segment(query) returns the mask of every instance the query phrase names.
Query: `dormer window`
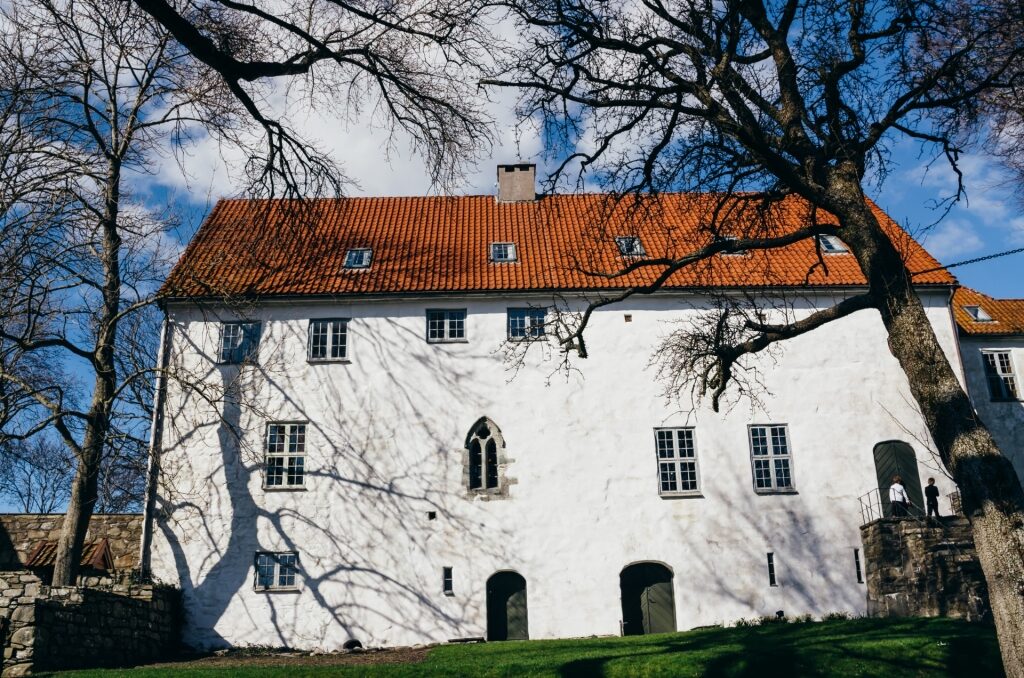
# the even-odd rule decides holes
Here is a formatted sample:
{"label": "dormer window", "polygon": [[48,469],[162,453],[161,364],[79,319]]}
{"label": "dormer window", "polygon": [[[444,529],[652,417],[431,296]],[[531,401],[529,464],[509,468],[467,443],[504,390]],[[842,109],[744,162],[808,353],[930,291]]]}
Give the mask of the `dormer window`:
{"label": "dormer window", "polygon": [[993,322],[993,318],[980,306],[976,305],[966,305],[961,308],[976,322]]}
{"label": "dormer window", "polygon": [[620,236],[615,238],[616,243],[620,254],[624,257],[642,257],[647,255],[638,236]]}
{"label": "dormer window", "polygon": [[347,251],[344,264],[344,268],[349,269],[366,269],[370,267],[372,259],[372,249],[368,248],[354,248]]}
{"label": "dormer window", "polygon": [[513,262],[517,261],[517,257],[516,244],[509,242],[496,242],[491,244],[490,249],[490,257],[492,262],[501,263]]}
{"label": "dormer window", "polygon": [[831,254],[838,253],[845,253],[849,251],[846,245],[838,236],[832,235],[818,235],[818,242],[820,247],[823,252]]}

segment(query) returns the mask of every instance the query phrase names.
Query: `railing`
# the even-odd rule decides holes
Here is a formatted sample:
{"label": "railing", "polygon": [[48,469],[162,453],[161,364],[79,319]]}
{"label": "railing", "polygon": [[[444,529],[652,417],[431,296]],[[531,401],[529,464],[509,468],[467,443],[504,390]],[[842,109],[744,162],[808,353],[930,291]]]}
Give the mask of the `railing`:
{"label": "railing", "polygon": [[[883,501],[880,490],[876,488],[858,497],[861,512],[862,526],[884,517],[900,517],[893,514],[891,502]],[[946,496],[949,503],[949,511],[946,515],[958,515],[962,513],[959,491],[954,491]],[[911,504],[907,507],[907,513],[904,517],[912,518],[918,521],[925,521],[925,508]]]}

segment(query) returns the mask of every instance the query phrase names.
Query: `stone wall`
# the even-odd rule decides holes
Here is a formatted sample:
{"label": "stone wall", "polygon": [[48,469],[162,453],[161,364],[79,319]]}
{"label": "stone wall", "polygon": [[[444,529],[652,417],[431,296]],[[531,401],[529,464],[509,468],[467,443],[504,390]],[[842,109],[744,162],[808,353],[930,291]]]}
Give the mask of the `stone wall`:
{"label": "stone wall", "polygon": [[[56,541],[64,514],[0,514],[0,570],[12,570],[20,568],[35,545],[41,541]],[[113,556],[115,569],[128,570],[136,568],[138,564],[142,524],[142,514],[97,514],[92,516],[86,538],[86,542],[107,539]]]}
{"label": "stone wall", "polygon": [[155,660],[167,656],[179,647],[181,613],[180,592],[169,587],[132,584],[126,581],[105,580],[92,582],[90,587],[46,587],[33,574],[23,572],[0,572],[0,627],[4,641],[3,677],[24,675],[32,672],[102,666],[123,666]]}
{"label": "stone wall", "polygon": [[991,620],[986,584],[974,545],[970,524],[965,518],[952,516],[929,522],[908,518],[883,518],[861,527],[867,589],[867,608],[869,616],[945,616],[975,621]]}

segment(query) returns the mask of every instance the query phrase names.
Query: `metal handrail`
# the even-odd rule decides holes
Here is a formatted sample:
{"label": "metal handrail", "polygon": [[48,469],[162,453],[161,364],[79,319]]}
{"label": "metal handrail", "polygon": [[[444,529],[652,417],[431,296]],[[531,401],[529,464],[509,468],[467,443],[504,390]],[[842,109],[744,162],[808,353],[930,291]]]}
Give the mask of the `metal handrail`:
{"label": "metal handrail", "polygon": [[[885,506],[882,500],[880,488],[875,488],[858,497],[861,515],[862,526],[882,518],[894,517],[891,512],[891,503],[889,515],[886,515]],[[928,521],[924,507],[920,507],[911,503],[908,508],[908,513],[905,517],[912,518],[923,524]],[[945,495],[950,505],[950,515],[957,515],[961,514],[960,496],[958,491]]]}

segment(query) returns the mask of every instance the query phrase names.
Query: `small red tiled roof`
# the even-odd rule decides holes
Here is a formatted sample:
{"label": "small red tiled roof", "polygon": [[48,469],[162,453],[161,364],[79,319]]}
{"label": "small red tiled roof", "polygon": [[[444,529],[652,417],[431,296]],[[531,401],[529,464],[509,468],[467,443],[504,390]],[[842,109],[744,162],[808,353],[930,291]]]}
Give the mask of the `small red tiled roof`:
{"label": "small red tiled roof", "polygon": [[[109,571],[114,569],[113,559],[108,541],[102,538],[100,541],[84,543],[80,561],[80,567],[86,567],[98,570]],[[54,567],[57,548],[57,541],[40,541],[28,556],[25,563],[25,567],[31,569],[49,567]]]}
{"label": "small red tiled roof", "polygon": [[[962,287],[957,289],[954,295],[954,317],[962,333],[970,335],[1005,335],[1024,334],[1024,299],[995,299],[973,289]],[[977,306],[984,310],[992,319],[991,321],[976,321],[964,308],[968,306]]]}
{"label": "small red tiled roof", "polygon": [[[631,287],[653,281],[659,271],[648,268],[614,280],[587,273],[616,271],[624,265],[613,238],[618,235],[639,235],[648,257],[678,257],[713,241],[707,223],[721,199],[710,194],[665,194],[618,202],[600,194],[549,195],[529,203],[500,203],[492,196],[339,198],[303,202],[222,200],[215,206],[166,282],[162,292],[167,297],[203,297],[227,295],[331,295],[387,293],[559,290]],[[831,286],[862,285],[866,282],[852,254],[824,256],[827,269],[818,264],[812,239],[785,247],[741,256],[716,256],[675,273],[665,288],[720,287]],[[792,196],[771,206],[765,221],[759,202],[744,201],[720,231],[746,237],[778,235],[810,223],[812,211],[803,199]],[[872,204],[878,219],[905,256],[911,272],[935,268],[939,264],[886,214]],[[373,262],[369,270],[345,270],[342,266],[348,248],[373,248]],[[491,242],[515,242],[519,259],[517,263],[491,263],[488,255]],[[915,278],[918,284],[956,284],[947,271],[934,271]],[[818,214],[820,223],[835,223],[833,218]]]}

